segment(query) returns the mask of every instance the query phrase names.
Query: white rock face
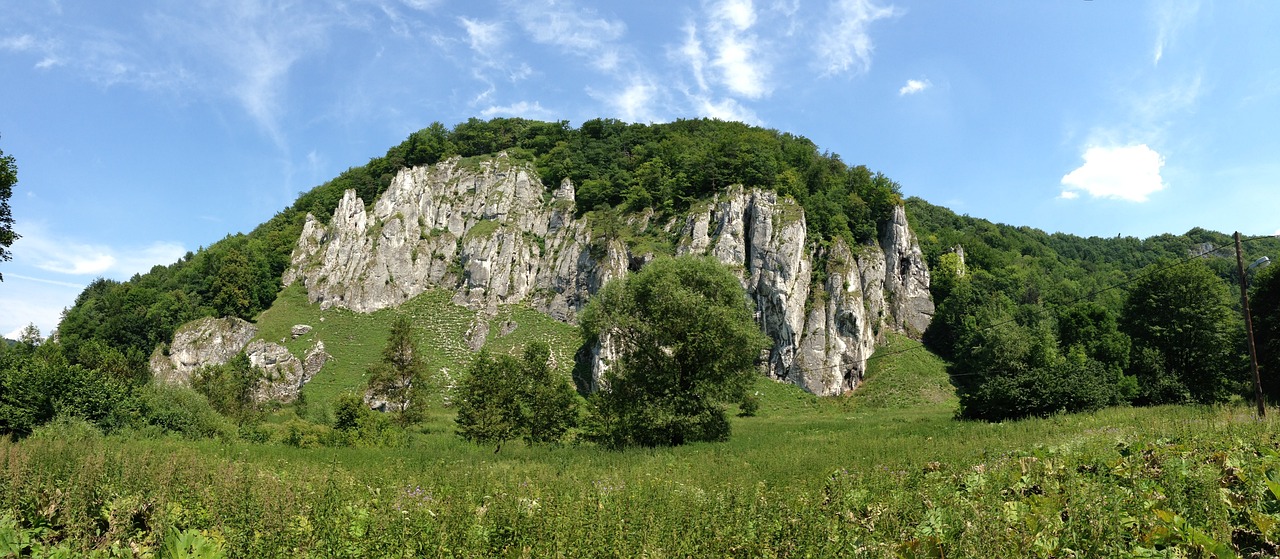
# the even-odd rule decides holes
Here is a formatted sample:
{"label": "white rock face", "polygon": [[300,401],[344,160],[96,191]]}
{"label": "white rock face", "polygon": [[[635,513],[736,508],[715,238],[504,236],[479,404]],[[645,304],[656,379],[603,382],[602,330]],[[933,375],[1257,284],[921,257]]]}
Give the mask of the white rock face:
{"label": "white rock face", "polygon": [[[525,302],[561,321],[573,323],[590,296],[602,286],[651,260],[653,254],[632,254],[622,242],[593,237],[585,221],[574,217],[574,186],[566,180],[550,194],[526,165],[515,165],[502,156],[492,161],[464,166],[459,159],[401,171],[369,213],[354,191],[347,191],[327,227],[309,214],[284,283],[303,282],[310,300],[325,308],[336,306],[364,312],[395,306],[435,286],[454,290],[454,302],[481,312],[479,322],[495,313],[499,305]],[[851,248],[838,241],[818,255],[806,238],[805,216],[798,204],[771,191],[729,189],[681,219],[665,225],[652,224],[648,211],[633,218],[633,224],[675,233],[677,254],[708,254],[735,269],[756,306],[757,321],[774,343],[762,360],[768,375],[825,396],[856,389],[865,371],[865,362],[886,327],[918,335],[932,316],[928,270],[901,207],[884,227],[880,245]],[[608,365],[616,357],[607,337],[584,354],[592,361],[592,378],[583,380],[590,388],[598,388]],[[819,285],[811,286],[815,258],[828,258],[826,279]]]}
{"label": "white rock face", "polygon": [[887,227],[883,228],[881,243],[885,254],[885,289],[890,295],[890,312],[896,329],[917,337],[926,330],[936,309],[929,292],[930,276],[915,235],[908,226],[905,210],[902,206],[897,206]]}
{"label": "white rock face", "polygon": [[201,367],[224,364],[239,353],[257,333],[257,328],[252,324],[239,318],[229,317],[225,318],[203,318],[183,325],[175,332],[167,356],[158,348],[150,357],[150,369],[157,380],[171,384],[189,385],[192,374]]}
{"label": "white rock face", "polygon": [[176,331],[167,356],[158,347],[149,360],[150,369],[157,380],[176,385],[190,386],[192,375],[202,367],[223,365],[243,351],[253,366],[262,370],[263,377],[253,389],[253,400],[259,403],[270,401],[291,402],[297,399],[301,389],[323,366],[328,357],[322,342],[317,341],[304,360],[300,360],[279,344],[252,339],[257,335],[257,326],[238,318],[204,318],[185,324]]}

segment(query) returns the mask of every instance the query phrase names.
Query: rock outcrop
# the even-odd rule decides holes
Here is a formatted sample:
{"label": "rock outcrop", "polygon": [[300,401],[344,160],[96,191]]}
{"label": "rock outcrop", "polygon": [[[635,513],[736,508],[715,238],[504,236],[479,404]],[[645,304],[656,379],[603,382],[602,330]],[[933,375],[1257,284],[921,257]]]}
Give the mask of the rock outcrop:
{"label": "rock outcrop", "polygon": [[257,328],[252,324],[239,318],[229,317],[225,318],[204,318],[185,324],[176,330],[167,352],[157,348],[150,358],[150,368],[156,380],[172,384],[189,385],[192,374],[201,367],[224,364],[241,352],[257,333]]}
{"label": "rock outcrop", "polygon": [[150,356],[150,369],[157,380],[171,384],[189,386],[193,375],[202,367],[223,365],[242,352],[247,356],[251,365],[261,371],[261,377],[253,389],[252,397],[255,402],[277,401],[286,403],[296,400],[302,388],[323,366],[329,357],[324,350],[323,342],[317,341],[303,359],[299,359],[279,344],[254,339],[258,329],[252,324],[237,317],[200,319],[184,325],[177,330],[167,352],[160,347]]}
{"label": "rock outcrop", "polygon": [[[308,214],[284,284],[302,282],[312,303],[364,312],[395,306],[431,288],[452,289],[454,302],[478,311],[477,325],[495,314],[500,305],[524,302],[561,321],[573,322],[589,298],[608,281],[645,265],[655,254],[600,235],[574,214],[574,186],[567,180],[549,193],[527,166],[500,156],[487,162],[466,164],[456,158],[435,165],[402,170],[371,208],[352,191],[347,191],[327,226]],[[629,225],[640,233],[673,239],[676,254],[708,254],[739,271],[743,286],[755,303],[758,324],[775,342],[762,360],[769,376],[796,384],[815,394],[835,395],[858,387],[868,358],[886,328],[917,335],[926,328],[933,312],[927,266],[901,206],[881,228],[879,244],[851,247],[840,240],[820,249],[808,240],[804,212],[796,202],[773,192],[736,187],[689,211],[685,217],[659,225],[648,211],[633,217]],[[593,376],[585,382],[595,389],[614,354],[607,339],[582,354],[593,362]],[[815,263],[820,260],[826,276],[815,283]]]}

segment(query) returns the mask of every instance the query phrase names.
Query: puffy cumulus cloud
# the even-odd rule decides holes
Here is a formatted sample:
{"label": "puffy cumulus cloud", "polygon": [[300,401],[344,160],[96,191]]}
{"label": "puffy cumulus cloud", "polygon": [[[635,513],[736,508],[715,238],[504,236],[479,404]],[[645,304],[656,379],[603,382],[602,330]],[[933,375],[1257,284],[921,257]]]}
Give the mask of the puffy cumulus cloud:
{"label": "puffy cumulus cloud", "polygon": [[924,91],[932,86],[931,82],[927,79],[920,80],[910,79],[899,90],[899,95],[903,96],[916,94]]}
{"label": "puffy cumulus cloud", "polygon": [[818,34],[814,49],[818,57],[818,64],[822,67],[825,74],[831,75],[849,72],[859,73],[867,71],[870,67],[874,46],[868,31],[870,24],[876,21],[900,16],[902,12],[893,6],[879,6],[872,0],[837,0],[830,8],[831,12]]}
{"label": "puffy cumulus cloud", "polygon": [[1071,200],[1083,192],[1095,198],[1107,198],[1138,202],[1146,202],[1150,195],[1167,188],[1160,174],[1165,159],[1146,144],[1137,144],[1117,147],[1092,146],[1086,149],[1081,166],[1062,177],[1061,184],[1065,187],[1060,197]]}

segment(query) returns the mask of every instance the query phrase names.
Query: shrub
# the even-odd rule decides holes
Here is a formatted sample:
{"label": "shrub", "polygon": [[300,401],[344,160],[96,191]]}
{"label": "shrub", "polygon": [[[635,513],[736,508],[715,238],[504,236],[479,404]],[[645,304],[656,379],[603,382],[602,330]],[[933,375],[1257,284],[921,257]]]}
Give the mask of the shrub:
{"label": "shrub", "polygon": [[192,439],[216,437],[229,439],[236,429],[228,419],[217,412],[203,395],[190,388],[153,383],[142,388],[139,393],[139,410],[143,423],[158,427],[166,432]]}

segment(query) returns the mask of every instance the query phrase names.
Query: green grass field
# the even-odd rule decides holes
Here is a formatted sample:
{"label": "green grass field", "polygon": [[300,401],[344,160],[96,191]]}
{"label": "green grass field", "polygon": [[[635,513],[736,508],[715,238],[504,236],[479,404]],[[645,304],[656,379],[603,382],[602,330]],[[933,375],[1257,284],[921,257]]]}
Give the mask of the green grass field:
{"label": "green grass field", "polygon": [[[441,407],[393,448],[305,448],[231,440],[188,440],[97,434],[85,423],[67,422],[46,426],[24,441],[0,440],[0,555],[62,556],[347,557],[1187,557],[1274,556],[1280,551],[1280,442],[1271,423],[1257,421],[1245,407],[1114,408],[1092,413],[994,424],[954,420],[956,402],[941,361],[896,336],[871,361],[865,384],[851,396],[822,399],[762,378],[755,385],[762,404],[756,417],[733,417],[730,442],[616,452],[582,444],[550,448],[508,444],[498,454],[455,437],[450,409]],[[314,402],[360,385],[361,363],[376,358],[386,335],[387,315],[315,310],[298,291],[289,291],[259,322],[266,339],[285,337],[291,324],[311,323],[336,358],[307,390]],[[512,308],[490,322],[493,351],[513,351],[530,339],[556,339],[569,352],[573,329],[540,320],[529,309]],[[473,316],[432,292],[403,307],[428,336],[465,332]],[[458,346],[428,348],[433,366],[461,367],[468,355]],[[508,319],[520,325],[505,336],[494,336]],[[312,339],[286,341],[294,351],[306,350]]]}

